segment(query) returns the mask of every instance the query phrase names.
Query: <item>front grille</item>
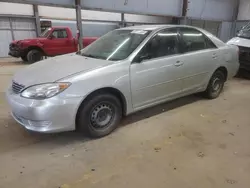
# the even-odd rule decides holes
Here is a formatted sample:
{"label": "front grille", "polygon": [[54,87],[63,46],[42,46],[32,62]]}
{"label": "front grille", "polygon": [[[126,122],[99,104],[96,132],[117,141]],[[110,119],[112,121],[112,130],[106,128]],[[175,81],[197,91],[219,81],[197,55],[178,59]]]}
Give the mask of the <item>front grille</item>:
{"label": "front grille", "polygon": [[24,85],[18,84],[18,83],[13,81],[12,84],[12,89],[14,93],[19,93],[26,87]]}
{"label": "front grille", "polygon": [[17,44],[11,43],[10,42],[9,49],[10,50],[18,50],[19,49]]}
{"label": "front grille", "polygon": [[246,52],[250,53],[250,48],[246,47],[238,46],[239,47],[239,51],[242,52]]}
{"label": "front grille", "polygon": [[9,49],[11,49],[15,48],[15,44],[11,43],[10,42]]}

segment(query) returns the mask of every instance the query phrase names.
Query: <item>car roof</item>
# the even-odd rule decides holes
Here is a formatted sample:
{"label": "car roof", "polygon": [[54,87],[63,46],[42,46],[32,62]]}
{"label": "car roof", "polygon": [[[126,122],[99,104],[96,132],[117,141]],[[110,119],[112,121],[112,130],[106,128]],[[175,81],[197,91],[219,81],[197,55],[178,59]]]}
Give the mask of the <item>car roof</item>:
{"label": "car roof", "polygon": [[207,31],[203,29],[196,27],[185,25],[176,25],[166,24],[163,24],[159,25],[142,25],[127,27],[121,28],[117,30],[141,30],[156,31],[167,28],[174,28],[176,27],[181,28],[179,27],[186,28],[193,28],[198,30],[203,33],[213,41],[217,47],[225,46],[225,43],[223,42],[215,36]]}
{"label": "car roof", "polygon": [[164,24],[160,25],[141,25],[126,27],[118,29],[121,30],[147,30],[151,31],[156,30],[163,28],[181,27],[184,27],[193,28],[195,27],[184,25],[173,25],[167,24]]}

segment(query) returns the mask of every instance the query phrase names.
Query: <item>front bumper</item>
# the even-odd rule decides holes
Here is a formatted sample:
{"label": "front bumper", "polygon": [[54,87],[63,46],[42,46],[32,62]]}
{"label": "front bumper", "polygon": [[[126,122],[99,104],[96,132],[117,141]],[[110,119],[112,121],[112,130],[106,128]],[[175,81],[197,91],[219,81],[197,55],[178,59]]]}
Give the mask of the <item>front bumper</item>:
{"label": "front bumper", "polygon": [[10,88],[6,93],[7,100],[11,108],[13,117],[19,124],[23,125],[26,129],[37,132],[47,133],[51,133],[68,131],[75,130],[75,119],[78,107],[82,99],[80,98],[71,98],[63,99],[58,96],[53,97],[48,99],[42,100],[27,99],[20,96],[20,94],[13,93]]}
{"label": "front bumper", "polygon": [[247,61],[240,61],[240,69],[244,69],[245,70],[250,71],[250,61],[245,62]]}
{"label": "front bumper", "polygon": [[24,56],[25,52],[25,50],[21,49],[18,45],[14,44],[10,44],[9,47],[9,51],[8,55],[18,58],[22,56]]}
{"label": "front bumper", "polygon": [[239,47],[240,52],[239,56],[240,68],[243,69],[250,71],[250,48],[243,47]]}
{"label": "front bumper", "polygon": [[14,57],[18,58],[22,56],[21,55],[22,53],[20,51],[16,50],[9,50],[9,51],[8,55]]}

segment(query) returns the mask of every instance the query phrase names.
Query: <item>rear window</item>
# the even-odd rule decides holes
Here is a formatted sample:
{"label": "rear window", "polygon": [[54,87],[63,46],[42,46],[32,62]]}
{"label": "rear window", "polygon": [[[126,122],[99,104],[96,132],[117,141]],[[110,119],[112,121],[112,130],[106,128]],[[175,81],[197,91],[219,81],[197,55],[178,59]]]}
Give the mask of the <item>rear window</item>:
{"label": "rear window", "polygon": [[180,30],[182,41],[182,51],[185,52],[190,52],[202,50],[212,48],[216,48],[215,44],[207,37],[201,32],[195,29],[191,28],[180,28]]}

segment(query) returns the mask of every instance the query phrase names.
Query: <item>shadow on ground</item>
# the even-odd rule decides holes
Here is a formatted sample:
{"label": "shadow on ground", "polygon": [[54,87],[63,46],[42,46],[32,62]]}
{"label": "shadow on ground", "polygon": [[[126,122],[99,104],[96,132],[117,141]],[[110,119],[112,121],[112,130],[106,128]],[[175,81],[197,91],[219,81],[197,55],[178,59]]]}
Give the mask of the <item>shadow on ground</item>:
{"label": "shadow on ground", "polygon": [[[64,146],[62,145],[72,144],[77,142],[81,142],[82,143],[87,141],[94,140],[87,137],[82,133],[74,131],[70,132],[66,132],[53,134],[42,134],[28,131],[21,127],[20,127],[19,131],[21,132],[19,133],[25,135],[22,137],[26,140],[28,136],[29,138],[27,139],[34,140],[30,142],[23,145],[28,145],[40,142],[44,142],[46,143],[48,142],[53,145]],[[121,123],[121,126],[126,126],[150,117],[158,115],[167,111],[169,111],[185,105],[190,104],[203,99],[198,95],[190,95],[192,96],[185,97],[166,103],[144,110],[141,111],[129,116],[124,118]],[[12,126],[21,126],[14,122],[14,120],[9,117],[7,121],[8,124],[12,124]]]}

